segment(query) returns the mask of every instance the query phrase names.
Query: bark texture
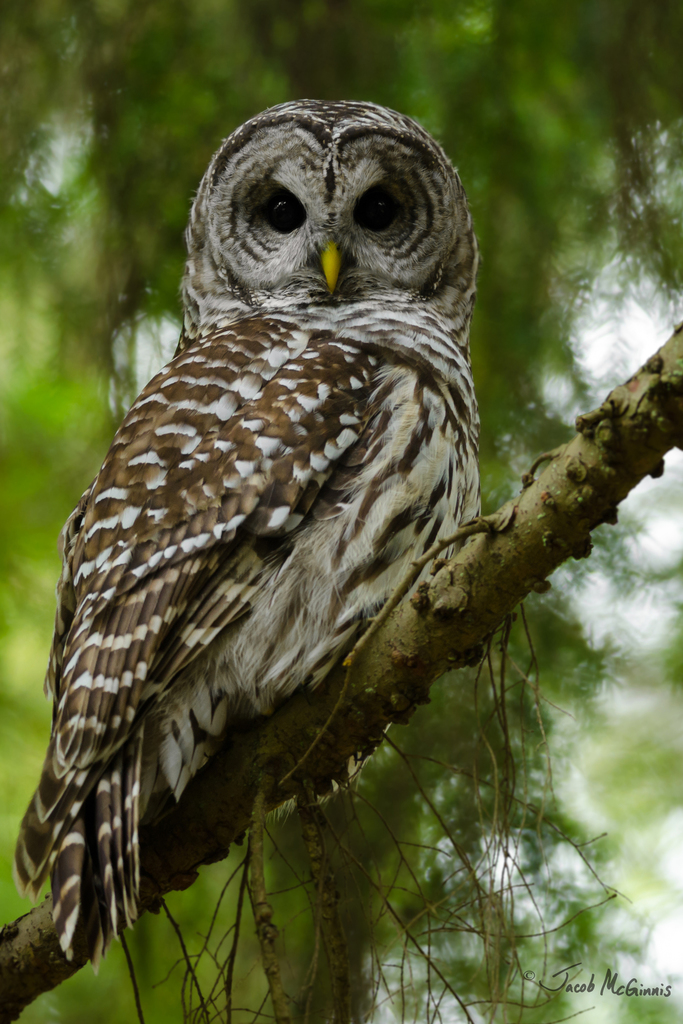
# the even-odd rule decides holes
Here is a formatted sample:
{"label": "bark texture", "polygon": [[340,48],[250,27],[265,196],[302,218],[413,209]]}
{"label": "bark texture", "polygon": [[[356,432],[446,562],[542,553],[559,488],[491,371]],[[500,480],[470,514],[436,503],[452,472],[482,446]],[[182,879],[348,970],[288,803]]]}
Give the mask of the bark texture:
{"label": "bark texture", "polygon": [[[353,662],[352,675],[342,701],[320,741],[283,786],[280,781],[297,766],[328,719],[343,690],[345,671],[339,664],[313,696],[296,695],[272,717],[235,736],[189,786],[174,813],[141,832],[142,876],[140,910],[158,911],[160,899],[167,891],[188,888],[195,879],[200,866],[226,857],[231,843],[242,841],[250,822],[257,793],[262,790],[267,811],[300,794],[303,781],[319,795],[347,779],[347,764],[354,755],[369,755],[381,741],[386,725],[392,722],[407,722],[418,704],[428,702],[431,684],[446,671],[476,661],[483,642],[527,593],[547,589],[546,579],[565,559],[588,557],[591,549],[590,532],[602,524],[616,522],[616,507],[646,475],[661,476],[665,452],[683,444],[683,323],[669,340],[631,379],[614,389],[598,409],[577,419],[577,436],[553,454],[538,479],[525,479],[522,493],[492,516],[497,532],[473,537],[455,558],[439,567],[432,580],[392,613]],[[88,961],[82,936],[77,933],[74,960],[65,961],[52,926],[49,898],[0,932],[0,1024],[16,1020],[23,1008],[44,991],[54,988]]]}

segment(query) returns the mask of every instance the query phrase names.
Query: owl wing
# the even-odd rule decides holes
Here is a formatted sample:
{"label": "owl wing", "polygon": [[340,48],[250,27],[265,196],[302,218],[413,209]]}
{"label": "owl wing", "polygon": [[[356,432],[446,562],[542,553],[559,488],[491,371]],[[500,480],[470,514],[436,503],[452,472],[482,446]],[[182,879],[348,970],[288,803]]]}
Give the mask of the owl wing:
{"label": "owl wing", "polygon": [[340,456],[359,439],[377,358],[327,333],[289,330],[280,323],[259,318],[223,329],[185,350],[149,383],[126,416],[98,476],[65,527],[63,584],[48,682],[56,701],[53,731],[40,784],[24,820],[15,871],[18,886],[36,896],[83,801],[101,773],[175,675],[229,623],[246,612],[261,562],[248,538],[281,539],[301,522]]}
{"label": "owl wing", "polygon": [[86,490],[64,525],[59,535],[58,548],[62,561],[62,571],[56,587],[57,604],[53,637],[44,686],[45,696],[53,698],[53,709],[56,713],[65,645],[76,610],[76,597],[73,583],[72,568],[74,548],[80,533],[91,492],[94,486],[94,482]]}

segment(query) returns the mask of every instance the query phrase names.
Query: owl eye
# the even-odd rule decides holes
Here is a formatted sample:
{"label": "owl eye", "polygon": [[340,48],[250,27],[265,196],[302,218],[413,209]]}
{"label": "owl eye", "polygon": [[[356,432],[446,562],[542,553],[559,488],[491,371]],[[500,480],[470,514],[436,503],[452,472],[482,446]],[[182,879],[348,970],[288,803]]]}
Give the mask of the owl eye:
{"label": "owl eye", "polygon": [[362,195],[356,204],[353,217],[360,226],[372,231],[381,231],[387,228],[394,220],[397,212],[397,207],[393,198],[383,188],[375,187],[370,189]]}
{"label": "owl eye", "polygon": [[300,226],[306,218],[306,213],[302,204],[291,192],[283,190],[273,195],[268,201],[265,208],[265,213],[269,224],[277,231],[281,233],[290,233]]}

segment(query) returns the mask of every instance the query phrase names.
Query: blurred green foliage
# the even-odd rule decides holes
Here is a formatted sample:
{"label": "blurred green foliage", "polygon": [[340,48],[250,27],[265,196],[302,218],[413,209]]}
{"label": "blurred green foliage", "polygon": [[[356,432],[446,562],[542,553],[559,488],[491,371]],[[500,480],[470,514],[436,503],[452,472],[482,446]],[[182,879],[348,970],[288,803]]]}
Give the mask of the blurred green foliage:
{"label": "blurred green foliage", "polygon": [[[678,0],[567,0],[561,5],[535,0],[169,0],[5,0],[0,13],[0,786],[0,918],[5,922],[25,911],[9,877],[14,836],[37,777],[48,734],[50,713],[39,692],[51,635],[58,530],[101,462],[121,412],[172,349],[179,321],[178,285],[184,260],[183,231],[193,191],[221,138],[263,107],[300,96],[374,100],[416,117],[444,143],[468,190],[483,257],[471,352],[482,415],[482,481],[486,510],[513,494],[534,455],[568,437],[567,412],[596,398],[575,357],[576,328],[606,267],[613,270],[613,308],[638,281],[675,306],[683,289],[681,156],[683,147],[683,7]],[[482,946],[471,930],[487,918],[491,934],[514,912],[520,934],[572,924],[543,938],[518,939],[519,960],[541,977],[578,960],[601,976],[607,966],[644,977],[648,971],[638,909],[613,900],[600,912],[583,910],[606,895],[564,835],[580,842],[609,828],[614,837],[587,847],[608,882],[659,895],[663,910],[673,890],[657,860],[680,802],[683,641],[675,626],[669,648],[641,659],[625,640],[592,639],[591,614],[581,610],[593,578],[618,580],[622,592],[665,588],[674,612],[682,599],[678,559],[656,569],[638,563],[629,544],[640,527],[637,520],[605,540],[588,566],[563,569],[551,594],[527,607],[544,700],[572,711],[573,723],[542,701],[543,721],[553,757],[555,793],[549,789],[544,735],[540,729],[526,634],[518,621],[510,642],[508,735],[516,760],[510,763],[490,678],[466,671],[437,685],[433,700],[371,760],[353,794],[326,808],[340,843],[334,855],[352,957],[355,1020],[461,1020],[450,994],[437,1006],[441,984],[397,933],[383,898],[432,952],[441,971],[464,1001],[486,1000],[505,977],[513,946],[507,934],[497,937],[502,960],[481,970]],[[301,884],[308,873],[295,818],[272,822],[268,881],[283,937],[286,988],[301,995],[314,944],[310,906]],[[26,1011],[23,1020],[116,1023],[135,1019],[122,949],[116,944],[96,980],[88,969]],[[168,919],[145,916],[129,937],[148,1022],[182,1020],[180,947]],[[223,886],[244,856],[237,848],[227,862],[206,868],[194,887],[167,900],[193,954],[200,951]],[[264,994],[247,899],[235,972],[234,1020],[251,1020]],[[204,991],[211,990],[227,957],[238,894],[239,870],[218,909],[208,948],[196,968]],[[521,980],[517,972],[495,1020],[549,1021],[595,1004],[565,993],[544,1010],[520,1010]],[[681,1003],[637,999],[595,1011],[601,1020],[679,1020]],[[312,1007],[324,1019],[327,989],[323,955]],[[531,889],[502,893],[506,870],[523,872]],[[462,855],[488,879],[488,903],[462,865]],[[514,837],[507,848],[499,828],[506,819]],[[553,824],[541,823],[542,804]]]}

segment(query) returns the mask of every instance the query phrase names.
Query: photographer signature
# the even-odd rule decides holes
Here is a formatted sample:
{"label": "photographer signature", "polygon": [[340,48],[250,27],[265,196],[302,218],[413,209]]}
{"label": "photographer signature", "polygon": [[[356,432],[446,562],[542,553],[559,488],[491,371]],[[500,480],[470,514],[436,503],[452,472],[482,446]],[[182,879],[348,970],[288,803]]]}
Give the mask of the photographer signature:
{"label": "photographer signature", "polygon": [[[672,984],[646,985],[634,977],[624,984],[619,984],[618,972],[607,968],[598,994],[602,996],[608,991],[617,996],[658,996],[667,998],[672,994]],[[580,967],[583,962],[578,962],[566,967],[562,968],[552,975],[552,979],[557,979],[560,974],[564,976],[556,986],[549,986],[539,979],[536,983],[547,992],[557,993],[563,991],[570,993],[596,992],[595,974],[591,973],[589,982],[577,982],[575,978],[570,981],[570,971]],[[523,976],[526,981],[536,981],[535,971],[525,971]]]}

